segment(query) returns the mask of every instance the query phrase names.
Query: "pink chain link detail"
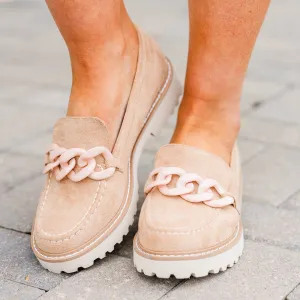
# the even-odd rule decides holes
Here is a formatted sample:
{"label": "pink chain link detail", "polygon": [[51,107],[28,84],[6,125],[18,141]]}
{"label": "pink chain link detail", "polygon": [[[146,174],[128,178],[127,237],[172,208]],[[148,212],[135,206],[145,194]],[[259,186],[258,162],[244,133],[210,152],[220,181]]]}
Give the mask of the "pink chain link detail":
{"label": "pink chain link detail", "polygon": [[[184,170],[180,168],[174,167],[160,167],[152,171],[149,176],[149,184],[147,184],[144,191],[147,195],[155,186],[163,194],[167,196],[179,196],[185,200],[191,202],[203,202],[207,205],[212,207],[219,208],[236,203],[233,197],[227,193],[225,191],[216,180],[210,179],[203,179],[198,174],[188,173]],[[167,185],[171,182],[173,174],[174,175],[179,177],[174,188],[169,188]],[[222,197],[219,199],[213,199],[214,195],[212,188]],[[194,194],[195,187],[194,183],[198,183],[198,190]]]}
{"label": "pink chain link detail", "polygon": [[[66,177],[75,182],[78,182],[88,177],[89,178],[95,180],[102,180],[106,179],[110,177],[115,173],[116,167],[110,167],[104,170],[98,172],[94,171],[97,165],[95,158],[99,155],[102,155],[106,161],[110,161],[114,160],[112,153],[105,147],[100,146],[92,148],[88,150],[77,148],[66,149],[59,146],[53,143],[50,148],[46,153],[47,159],[43,173],[45,174],[49,172],[49,171],[53,171],[56,179],[59,181]],[[76,172],[73,170],[77,166],[81,169]],[[76,161],[76,156],[78,158]]]}

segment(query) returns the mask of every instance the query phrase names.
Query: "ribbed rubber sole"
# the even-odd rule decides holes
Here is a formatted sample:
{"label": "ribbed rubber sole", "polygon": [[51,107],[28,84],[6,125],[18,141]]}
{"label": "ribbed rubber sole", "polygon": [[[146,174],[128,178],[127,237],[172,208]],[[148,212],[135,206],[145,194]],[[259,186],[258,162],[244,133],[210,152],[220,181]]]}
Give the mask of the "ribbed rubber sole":
{"label": "ribbed rubber sole", "polygon": [[[147,255],[150,258],[146,258],[147,254],[143,255],[138,254],[134,248],[134,264],[138,271],[148,276],[153,276],[155,275],[159,278],[168,278],[172,275],[179,279],[186,279],[192,277],[205,277],[211,273],[216,274],[221,271],[225,271],[236,263],[237,263],[242,254],[244,246],[244,239],[243,234],[235,246],[228,250],[215,256],[199,259],[165,260],[161,260],[150,259],[151,255]],[[135,248],[138,246],[136,241],[134,247]]]}
{"label": "ribbed rubber sole", "polygon": [[171,80],[171,84],[165,94],[163,99],[159,98],[163,93],[168,83],[168,79],[167,78],[166,83],[157,97],[159,104],[152,107],[153,112],[151,118],[146,125],[145,129],[139,141],[138,142],[131,162],[133,170],[133,188],[132,199],[130,199],[130,205],[127,213],[116,229],[100,244],[87,253],[75,259],[62,262],[50,262],[39,259],[42,266],[52,272],[57,273],[65,272],[70,273],[76,272],[80,268],[87,268],[93,265],[95,260],[104,258],[108,252],[113,252],[115,245],[122,242],[123,238],[129,231],[129,227],[133,224],[135,215],[137,210],[137,203],[139,198],[138,193],[138,183],[137,176],[138,162],[145,144],[150,136],[157,135],[175,109],[179,102],[182,92],[181,84],[175,74],[169,61],[169,76],[173,75]]}

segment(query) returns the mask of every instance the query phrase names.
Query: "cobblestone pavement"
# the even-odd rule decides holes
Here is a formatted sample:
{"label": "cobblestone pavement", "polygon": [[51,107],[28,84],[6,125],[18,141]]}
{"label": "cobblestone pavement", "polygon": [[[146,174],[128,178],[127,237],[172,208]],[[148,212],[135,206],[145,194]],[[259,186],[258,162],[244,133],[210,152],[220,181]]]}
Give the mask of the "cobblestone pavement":
{"label": "cobblestone pavement", "polygon": [[[239,140],[241,148],[245,181],[243,215],[246,239],[245,253],[239,264],[224,273],[201,279],[184,280],[148,278],[137,273],[132,264],[132,238],[136,229],[136,223],[123,243],[116,247],[116,251],[104,260],[96,262],[95,266],[74,275],[55,275],[45,270],[39,265],[31,251],[29,243],[31,224],[43,180],[41,172],[45,147],[50,141],[52,127],[56,119],[65,114],[70,84],[70,70],[66,48],[42,0],[21,0],[17,1],[0,1],[0,173],[0,300],[23,299],[116,299],[171,300],[180,299],[296,300],[300,299],[300,93],[300,0],[273,0],[271,7],[256,47],[246,80],[242,101],[242,127]],[[128,8],[135,21],[145,30],[154,36],[174,63],[178,74],[184,79],[187,45],[187,8],[185,0],[127,0]],[[149,142],[140,165],[140,182],[142,186],[152,166],[153,155],[159,146],[168,142],[175,120],[173,116],[158,138]]]}

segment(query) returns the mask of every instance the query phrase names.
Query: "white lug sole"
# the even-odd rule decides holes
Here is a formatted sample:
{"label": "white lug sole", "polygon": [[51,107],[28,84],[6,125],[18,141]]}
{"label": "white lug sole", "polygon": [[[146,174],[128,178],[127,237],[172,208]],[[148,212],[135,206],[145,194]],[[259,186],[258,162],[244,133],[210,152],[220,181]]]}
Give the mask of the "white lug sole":
{"label": "white lug sole", "polygon": [[[115,245],[122,242],[124,236],[129,232],[129,228],[132,224],[137,210],[137,203],[139,198],[138,193],[138,182],[137,178],[138,162],[145,144],[148,138],[159,133],[168,119],[168,118],[174,111],[179,102],[182,92],[181,85],[169,62],[169,76],[165,84],[156,99],[155,104],[152,108],[153,112],[137,144],[132,158],[130,163],[133,171],[133,189],[132,198],[128,199],[130,202],[129,208],[125,216],[118,226],[106,239],[86,254],[74,259],[62,262],[50,262],[39,259],[42,266],[52,272],[57,273],[65,272],[68,273],[72,273],[78,271],[78,268],[87,268],[93,265],[95,260],[104,258],[108,252],[113,252]],[[164,90],[168,85],[170,79],[171,83],[162,100],[161,98],[162,94],[164,94]]]}
{"label": "white lug sole", "polygon": [[[213,256],[201,259],[192,259],[188,260],[184,259],[180,260],[157,260],[148,258],[140,255],[134,250],[134,264],[136,268],[139,272],[143,273],[148,276],[153,276],[155,275],[159,278],[169,278],[172,274],[178,279],[184,279],[192,277],[204,277],[211,273],[215,274],[225,270],[230,267],[237,263],[239,259],[242,254],[244,246],[244,239],[242,235],[239,241],[235,246],[228,250],[215,256]],[[135,247],[139,247],[136,244]]]}

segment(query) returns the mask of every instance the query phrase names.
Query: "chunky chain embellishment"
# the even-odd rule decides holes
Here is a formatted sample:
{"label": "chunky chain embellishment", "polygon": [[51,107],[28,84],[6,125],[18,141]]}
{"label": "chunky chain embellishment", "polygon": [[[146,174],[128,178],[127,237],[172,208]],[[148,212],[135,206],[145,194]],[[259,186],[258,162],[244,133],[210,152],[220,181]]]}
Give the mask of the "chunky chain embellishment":
{"label": "chunky chain embellishment", "polygon": [[[179,196],[185,200],[191,202],[204,202],[206,205],[217,208],[226,206],[231,205],[235,203],[234,197],[225,192],[225,191],[216,180],[210,179],[203,179],[198,174],[188,173],[184,170],[180,168],[174,167],[161,167],[157,168],[150,173],[148,181],[150,183],[146,185],[145,190],[146,195],[155,187],[163,194],[167,196]],[[176,183],[176,187],[170,189],[167,185],[171,182],[173,175],[178,176],[178,179]],[[221,198],[217,199],[213,199],[214,195],[212,188],[219,194]],[[195,185],[194,183],[199,184],[197,189],[195,192]]]}
{"label": "chunky chain embellishment", "polygon": [[[97,164],[95,159],[98,155],[102,155],[107,163],[111,164],[112,166],[115,159],[110,151],[105,147],[100,146],[92,148],[88,150],[80,148],[75,148],[67,149],[60,147],[56,144],[52,144],[46,155],[45,167],[43,171],[44,175],[52,170],[57,181],[59,181],[66,177],[75,182],[78,182],[88,177],[89,178],[95,180],[103,180],[108,178],[112,176],[115,172],[117,166],[113,166],[101,171],[95,171]],[[80,170],[75,172],[73,169],[78,166]]]}

